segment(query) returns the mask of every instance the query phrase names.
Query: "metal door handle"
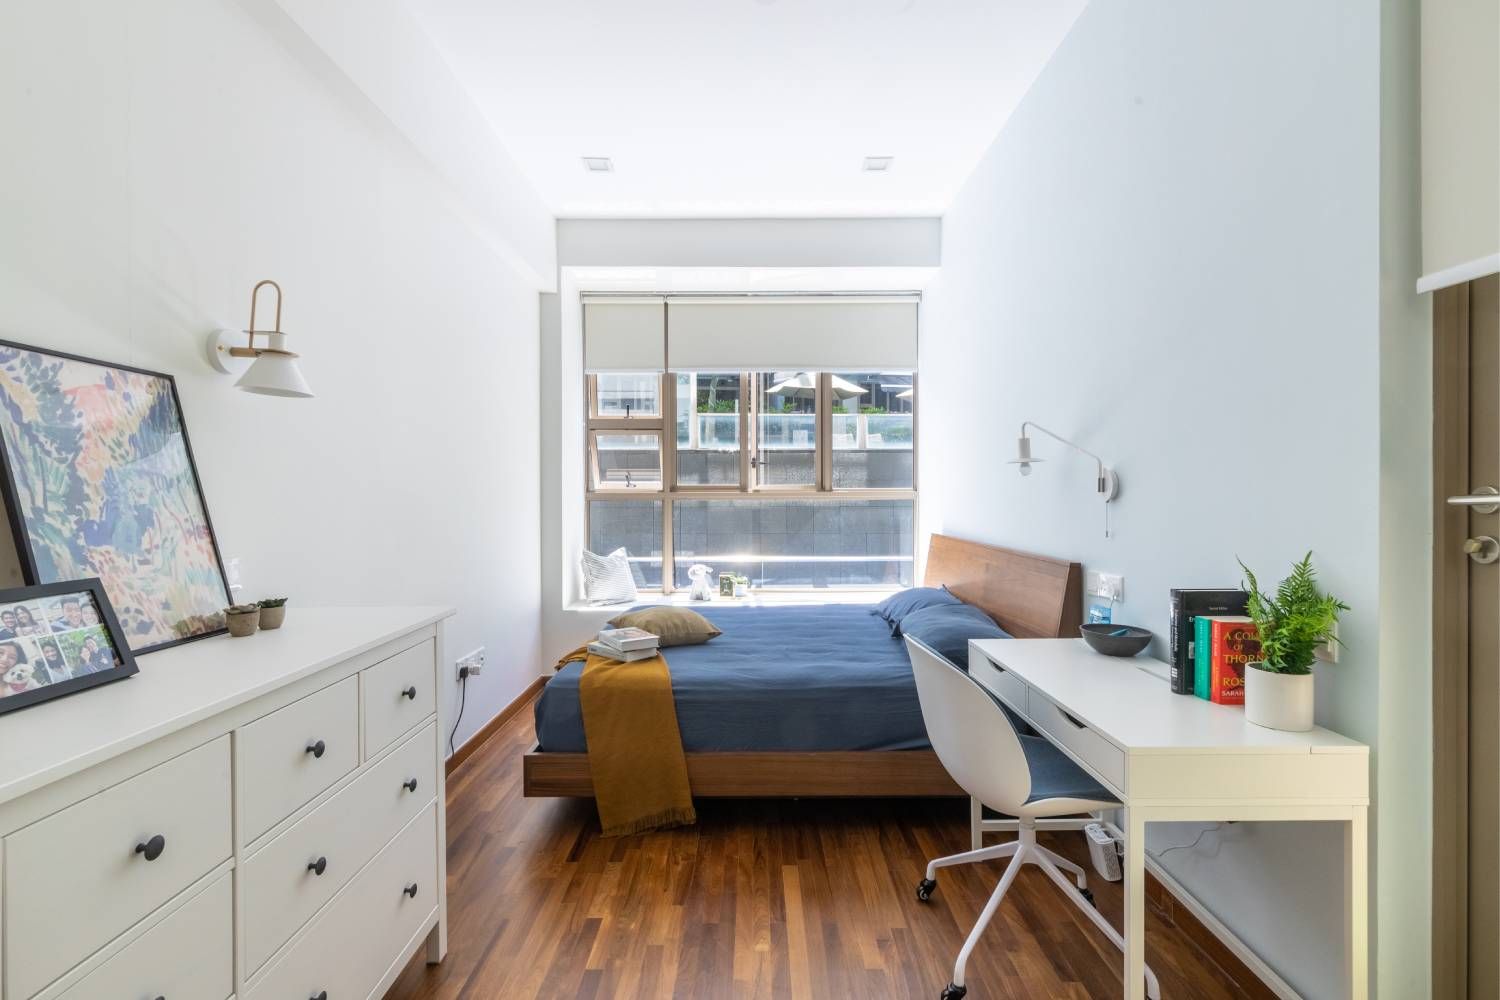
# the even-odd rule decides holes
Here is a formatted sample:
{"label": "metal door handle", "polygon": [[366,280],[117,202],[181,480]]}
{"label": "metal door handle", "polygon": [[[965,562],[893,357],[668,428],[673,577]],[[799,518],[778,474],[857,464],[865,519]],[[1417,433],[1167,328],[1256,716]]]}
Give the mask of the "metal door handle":
{"label": "metal door handle", "polygon": [[1481,514],[1490,514],[1500,510],[1500,491],[1491,486],[1483,486],[1475,489],[1472,494],[1451,496],[1446,499],[1448,505],[1469,507],[1473,512]]}

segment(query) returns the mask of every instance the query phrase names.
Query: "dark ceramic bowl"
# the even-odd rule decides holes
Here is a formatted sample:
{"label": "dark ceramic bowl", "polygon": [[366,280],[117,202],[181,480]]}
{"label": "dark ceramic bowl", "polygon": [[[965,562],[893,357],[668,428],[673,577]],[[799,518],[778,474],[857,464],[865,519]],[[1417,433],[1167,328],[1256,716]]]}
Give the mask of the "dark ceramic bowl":
{"label": "dark ceramic bowl", "polygon": [[1089,623],[1080,626],[1081,635],[1088,645],[1097,652],[1108,656],[1129,657],[1137,655],[1148,646],[1152,638],[1152,633],[1147,630],[1131,626],[1109,623]]}

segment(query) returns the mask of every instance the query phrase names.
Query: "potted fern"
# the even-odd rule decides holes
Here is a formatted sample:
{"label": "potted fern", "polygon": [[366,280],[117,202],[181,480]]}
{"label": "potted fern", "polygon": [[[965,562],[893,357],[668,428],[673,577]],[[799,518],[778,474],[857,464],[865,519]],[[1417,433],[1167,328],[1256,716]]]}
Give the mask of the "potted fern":
{"label": "potted fern", "polygon": [[1248,663],[1245,673],[1245,712],[1249,722],[1271,729],[1300,732],[1313,728],[1314,692],[1312,669],[1320,645],[1339,642],[1335,630],[1341,613],[1350,607],[1318,588],[1310,551],[1279,584],[1273,596],[1262,591],[1254,573],[1241,561],[1248,598],[1248,614],[1258,630],[1261,648],[1261,660]]}

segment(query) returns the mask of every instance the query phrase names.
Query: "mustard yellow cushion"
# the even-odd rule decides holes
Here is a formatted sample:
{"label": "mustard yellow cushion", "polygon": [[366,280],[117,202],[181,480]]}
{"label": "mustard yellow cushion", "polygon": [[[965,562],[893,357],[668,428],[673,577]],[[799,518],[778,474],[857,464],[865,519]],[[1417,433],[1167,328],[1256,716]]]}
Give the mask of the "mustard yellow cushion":
{"label": "mustard yellow cushion", "polygon": [[631,611],[611,619],[608,623],[611,628],[636,627],[658,636],[662,647],[700,644],[720,635],[721,631],[700,614],[687,608],[663,606]]}

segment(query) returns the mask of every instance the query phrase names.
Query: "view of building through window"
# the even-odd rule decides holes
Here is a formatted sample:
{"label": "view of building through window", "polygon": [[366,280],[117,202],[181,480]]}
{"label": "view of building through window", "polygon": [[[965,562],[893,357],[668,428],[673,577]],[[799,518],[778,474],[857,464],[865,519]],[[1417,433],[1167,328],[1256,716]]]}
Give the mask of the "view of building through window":
{"label": "view of building through window", "polygon": [[915,489],[914,470],[915,380],[913,374],[851,370],[835,372],[806,371],[601,373],[590,376],[588,537],[590,550],[603,553],[625,547],[638,588],[671,590],[686,583],[686,569],[697,562],[748,577],[754,587],[810,587],[910,586],[913,582]]}

